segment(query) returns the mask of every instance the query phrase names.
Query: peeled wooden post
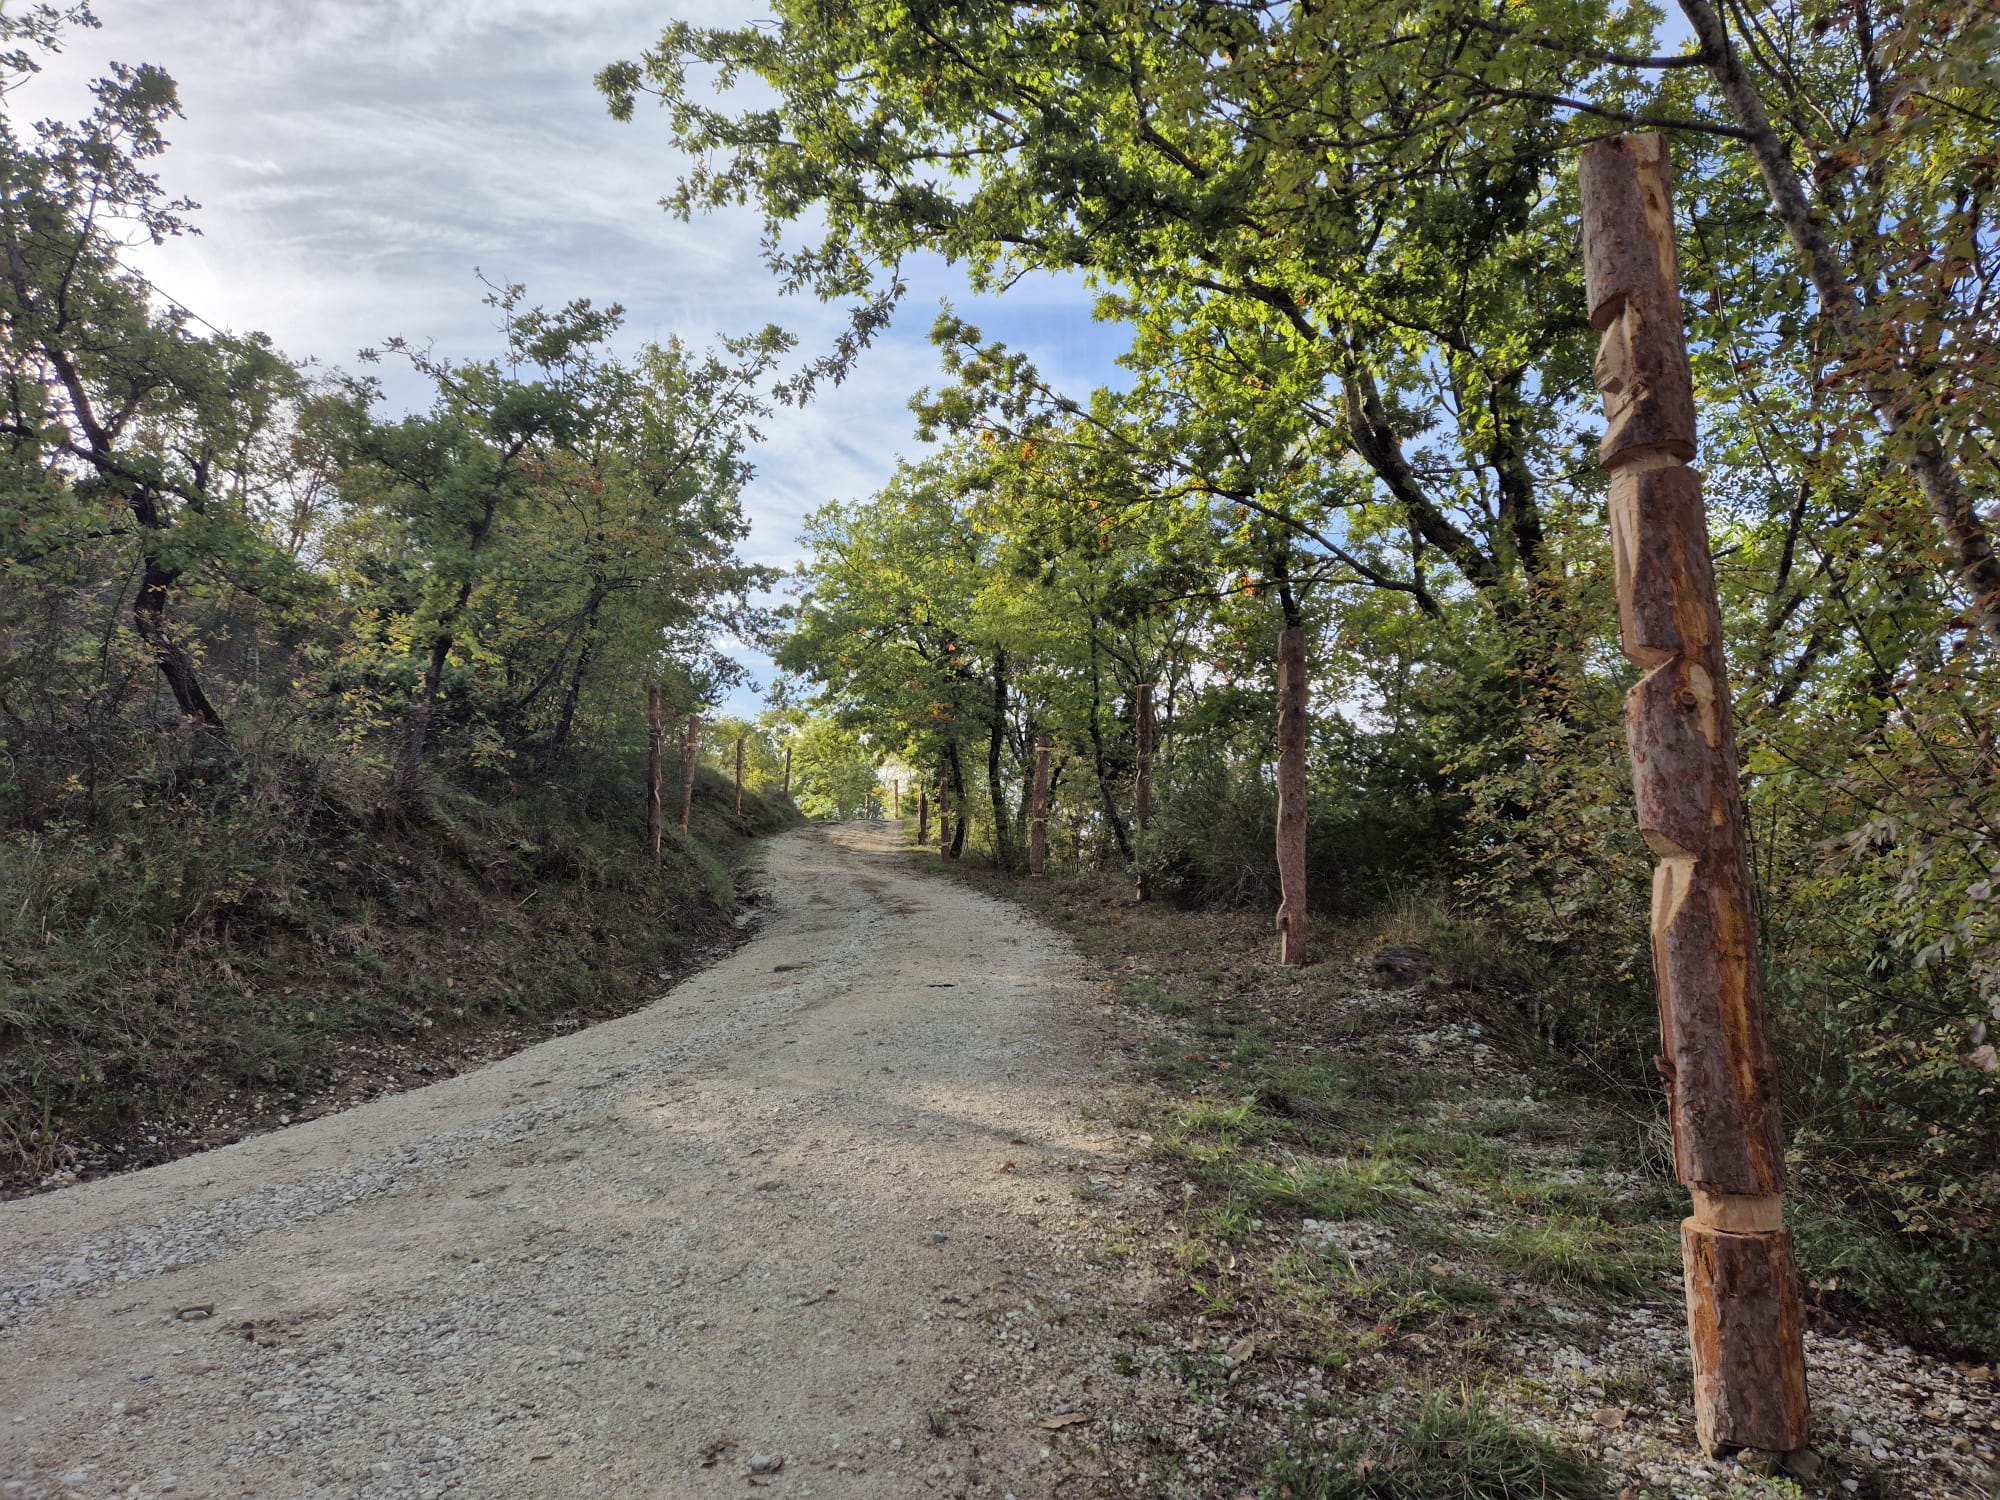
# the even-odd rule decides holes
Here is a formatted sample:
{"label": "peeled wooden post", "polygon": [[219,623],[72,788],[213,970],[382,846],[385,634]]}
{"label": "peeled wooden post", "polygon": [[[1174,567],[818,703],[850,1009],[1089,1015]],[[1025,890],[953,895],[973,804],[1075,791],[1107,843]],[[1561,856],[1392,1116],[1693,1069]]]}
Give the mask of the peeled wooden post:
{"label": "peeled wooden post", "polygon": [[648,686],[648,717],[649,749],[648,846],[651,858],[657,863],[661,858],[663,828],[662,748],[663,732],[661,696],[658,684]]}
{"label": "peeled wooden post", "polygon": [[1608,420],[1599,460],[1612,473],[1609,506],[1623,650],[1646,674],[1626,697],[1625,719],[1640,830],[1655,854],[1651,933],[1678,1178],[1691,1189],[1694,1213],[1681,1224],[1698,1438],[1710,1455],[1735,1447],[1790,1452],[1806,1445],[1808,1421],[1801,1306],[1789,1232],[1782,1226],[1783,1148],[1774,1057],[1767,1031],[1751,901],[1729,687],[1702,495],[1694,469],[1695,413],[1676,271],[1666,146],[1658,135],[1633,134],[1598,142],[1581,162],[1583,250],[1590,321],[1602,335],[1594,373]]}
{"label": "peeled wooden post", "polygon": [[1294,966],[1304,964],[1310,926],[1306,906],[1306,730],[1307,691],[1304,630],[1294,627],[1281,631],[1278,644],[1277,809],[1276,850],[1282,900],[1275,922],[1280,934],[1280,963]]}
{"label": "peeled wooden post", "polygon": [[928,790],[920,784],[919,791],[918,817],[919,825],[915,842],[920,846],[928,843],[929,816],[930,812]]}
{"label": "peeled wooden post", "polygon": [[1050,776],[1051,740],[1046,734],[1036,738],[1029,848],[1029,872],[1032,878],[1046,875],[1047,851],[1047,822]]}
{"label": "peeled wooden post", "polygon": [[[1142,835],[1149,826],[1152,795],[1152,769],[1154,733],[1151,684],[1142,683],[1137,686],[1135,710],[1136,724],[1136,768],[1134,792],[1134,811],[1136,828]],[[1137,875],[1135,885],[1135,899],[1140,902],[1150,901],[1150,887],[1143,864]]]}
{"label": "peeled wooden post", "polygon": [[742,812],[744,781],[745,735],[739,734],[736,740],[735,767],[735,786],[734,809],[739,816]]}
{"label": "peeled wooden post", "polygon": [[680,813],[680,827],[685,832],[690,828],[693,795],[698,761],[700,719],[697,714],[688,716],[684,749],[682,785],[683,795]]}

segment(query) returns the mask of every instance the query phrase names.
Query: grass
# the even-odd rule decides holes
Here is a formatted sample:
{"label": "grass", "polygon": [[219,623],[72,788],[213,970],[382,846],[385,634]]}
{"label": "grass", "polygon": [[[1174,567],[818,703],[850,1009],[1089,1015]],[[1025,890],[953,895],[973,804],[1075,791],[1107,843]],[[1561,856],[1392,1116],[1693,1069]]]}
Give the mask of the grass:
{"label": "grass", "polygon": [[[277,768],[168,800],[137,803],[109,826],[13,831],[0,843],[0,1101],[0,1192],[27,1190],[63,1168],[80,1174],[168,1159],[266,1117],[414,1083],[565,1028],[629,1010],[733,933],[732,861],[753,834],[789,822],[791,813],[749,797],[742,818],[728,808],[729,785],[711,773],[700,778],[693,838],[674,832],[657,867],[642,854],[643,823],[539,796],[494,805],[440,786],[420,809],[390,808],[378,794]],[[643,806],[607,773],[605,799],[616,807]]]}
{"label": "grass", "polygon": [[1488,1245],[1488,1253],[1496,1265],[1548,1286],[1576,1292],[1608,1292],[1642,1298],[1660,1291],[1659,1277],[1678,1269],[1678,1247],[1657,1225],[1647,1225],[1644,1233],[1565,1216],[1505,1223]]}
{"label": "grass", "polygon": [[[1662,1358],[1626,1337],[1624,1311],[1649,1303],[1654,1324],[1678,1324],[1679,1221],[1687,1212],[1659,1099],[1558,1048],[1563,979],[1524,955],[1406,905],[1381,934],[1366,923],[1320,929],[1318,961],[1300,971],[1275,965],[1265,913],[1134,906],[1121,883],[1076,875],[1027,884],[963,866],[953,873],[1060,921],[1124,1008],[1124,1041],[1149,1074],[1117,1122],[1150,1135],[1152,1150],[1190,1190],[1151,1269],[1179,1291],[1180,1338],[1227,1338],[1254,1331],[1270,1368],[1315,1366],[1328,1385],[1329,1422],[1299,1429],[1281,1451],[1246,1439],[1233,1457],[1264,1497],[1605,1495],[1638,1478],[1630,1465],[1608,1488],[1594,1461],[1548,1440],[1575,1427],[1579,1401],[1644,1411],[1649,1440],[1686,1448],[1692,1383],[1677,1334]],[[1968,1268],[1945,1269],[1919,1234],[1889,1234],[1798,1170],[1786,1202],[1816,1322],[1867,1318],[1898,1339],[1984,1361],[1999,1352],[2000,1298],[1968,1294]],[[1391,939],[1426,945],[1436,966],[1430,982],[1384,992],[1367,983],[1368,954]],[[1713,1493],[1774,1500],[1797,1492],[1786,1480],[1718,1472]],[[1351,1436],[1360,1412],[1376,1424],[1365,1440]]]}
{"label": "grass", "polygon": [[1520,1426],[1505,1410],[1476,1391],[1431,1393],[1411,1420],[1389,1432],[1345,1438],[1321,1454],[1308,1436],[1295,1445],[1300,1450],[1273,1463],[1258,1493],[1265,1500],[1595,1500],[1608,1493],[1607,1477],[1597,1464]]}

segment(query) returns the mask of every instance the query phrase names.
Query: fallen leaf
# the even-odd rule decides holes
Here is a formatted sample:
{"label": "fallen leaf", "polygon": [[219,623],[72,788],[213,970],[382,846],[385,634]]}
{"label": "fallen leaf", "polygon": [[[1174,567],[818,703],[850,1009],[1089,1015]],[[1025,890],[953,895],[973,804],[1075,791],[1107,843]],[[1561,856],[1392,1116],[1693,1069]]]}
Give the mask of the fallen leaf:
{"label": "fallen leaf", "polygon": [[1067,1412],[1041,1419],[1040,1426],[1048,1430],[1058,1430],[1091,1420],[1089,1414],[1081,1412]]}
{"label": "fallen leaf", "polygon": [[1254,1335],[1247,1335],[1228,1347],[1226,1357],[1240,1365],[1254,1354],[1258,1342]]}
{"label": "fallen leaf", "polygon": [[1015,1163],[1011,1160],[1003,1162],[998,1170],[1003,1173],[1009,1173],[1015,1171]]}
{"label": "fallen leaf", "polygon": [[1628,1408],[1621,1406],[1607,1406],[1597,1409],[1593,1414],[1593,1419],[1597,1425],[1608,1430],[1618,1430],[1623,1428],[1630,1414]]}

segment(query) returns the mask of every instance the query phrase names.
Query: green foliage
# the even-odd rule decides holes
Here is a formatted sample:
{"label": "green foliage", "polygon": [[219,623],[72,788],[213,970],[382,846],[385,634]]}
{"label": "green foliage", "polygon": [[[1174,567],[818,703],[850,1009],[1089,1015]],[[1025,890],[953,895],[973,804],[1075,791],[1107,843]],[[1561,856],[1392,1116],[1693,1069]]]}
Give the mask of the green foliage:
{"label": "green foliage", "polygon": [[810,718],[793,737],[793,801],[807,817],[835,819],[860,816],[865,798],[876,782],[875,759],[866,743],[853,731],[825,718]]}
{"label": "green foliage", "polygon": [[[27,126],[11,108],[0,125],[0,883],[0,1160],[11,1183],[150,1118],[180,1142],[220,1084],[291,1089],[373,1035],[520,1017],[609,1014],[726,921],[731,849],[791,815],[751,794],[741,816],[705,781],[691,839],[673,841],[660,868],[645,859],[647,686],[661,684],[673,715],[695,710],[742,675],[715,645],[722,631],[757,640],[769,621],[749,598],[773,577],[736,554],[746,528],[739,502],[774,366],[790,344],[775,328],[704,353],[677,342],[620,352],[617,308],[530,306],[521,287],[491,288],[501,352],[461,362],[391,339],[432,389],[427,410],[384,416],[372,382],[295,369],[260,336],[218,332],[156,292],[121,259],[128,246],[180,234],[192,206],[169,196],[153,170],[178,107],[173,81],[155,67],[119,67],[96,85],[84,119]],[[86,13],[39,6],[0,15],[0,90],[8,94]]]}

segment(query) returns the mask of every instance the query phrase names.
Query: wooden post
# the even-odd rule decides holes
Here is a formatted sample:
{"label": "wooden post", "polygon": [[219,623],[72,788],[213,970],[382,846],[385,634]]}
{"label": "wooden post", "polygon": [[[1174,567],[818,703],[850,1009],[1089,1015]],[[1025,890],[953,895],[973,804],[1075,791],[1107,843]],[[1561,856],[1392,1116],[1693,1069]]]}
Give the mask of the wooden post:
{"label": "wooden post", "polygon": [[684,749],[682,783],[683,796],[680,812],[680,827],[685,833],[690,827],[692,803],[698,760],[700,718],[692,713],[688,717]]}
{"label": "wooden post", "polygon": [[864,805],[862,811],[862,818],[866,820],[872,817],[873,804],[872,800],[873,790],[872,786],[864,791]]}
{"label": "wooden post", "polygon": [[791,782],[793,747],[787,744],[785,752],[783,791],[788,800],[791,795]]}
{"label": "wooden post", "polygon": [[[1149,827],[1152,792],[1152,769],[1154,732],[1151,684],[1142,683],[1137,686],[1135,710],[1136,726],[1136,768],[1134,794],[1135,827],[1142,835]],[[1142,903],[1150,900],[1150,884],[1143,864],[1135,881],[1135,899]]]}
{"label": "wooden post", "polygon": [[1625,720],[1640,831],[1656,855],[1651,932],[1678,1177],[1692,1190],[1693,1214],[1681,1224],[1698,1438],[1710,1455],[1739,1446],[1787,1453],[1806,1445],[1808,1418],[1800,1300],[1789,1232],[1782,1226],[1783,1148],[1774,1057],[1767,1032],[1750,892],[1730,695],[1703,500],[1695,470],[1695,413],[1677,279],[1666,146],[1661,135],[1632,134],[1595,143],[1581,159],[1583,251],[1590,321],[1602,336],[1594,373],[1608,420],[1599,460],[1611,473],[1609,508],[1623,650],[1646,674],[1626,697]]}
{"label": "wooden post", "polygon": [[900,804],[900,777],[892,781],[892,818],[901,819]]}
{"label": "wooden post", "polygon": [[1306,727],[1307,691],[1304,630],[1294,627],[1281,631],[1278,644],[1277,809],[1276,850],[1282,901],[1275,921],[1280,935],[1280,964],[1303,965],[1310,930],[1306,906]]}
{"label": "wooden post", "polygon": [[651,858],[657,863],[661,859],[663,831],[663,729],[661,691],[657,683],[648,687],[649,774],[648,823],[648,845]]}
{"label": "wooden post", "polygon": [[739,816],[742,812],[744,779],[745,736],[739,733],[736,740],[735,753],[735,776],[734,809]]}
{"label": "wooden post", "polygon": [[923,787],[920,782],[919,792],[918,815],[919,827],[917,831],[916,842],[920,847],[928,842],[929,820],[930,808],[927,788]]}
{"label": "wooden post", "polygon": [[1051,739],[1045,734],[1037,736],[1035,747],[1035,762],[1030,825],[1029,856],[1029,874],[1037,878],[1045,876],[1047,859],[1047,821],[1050,777]]}

